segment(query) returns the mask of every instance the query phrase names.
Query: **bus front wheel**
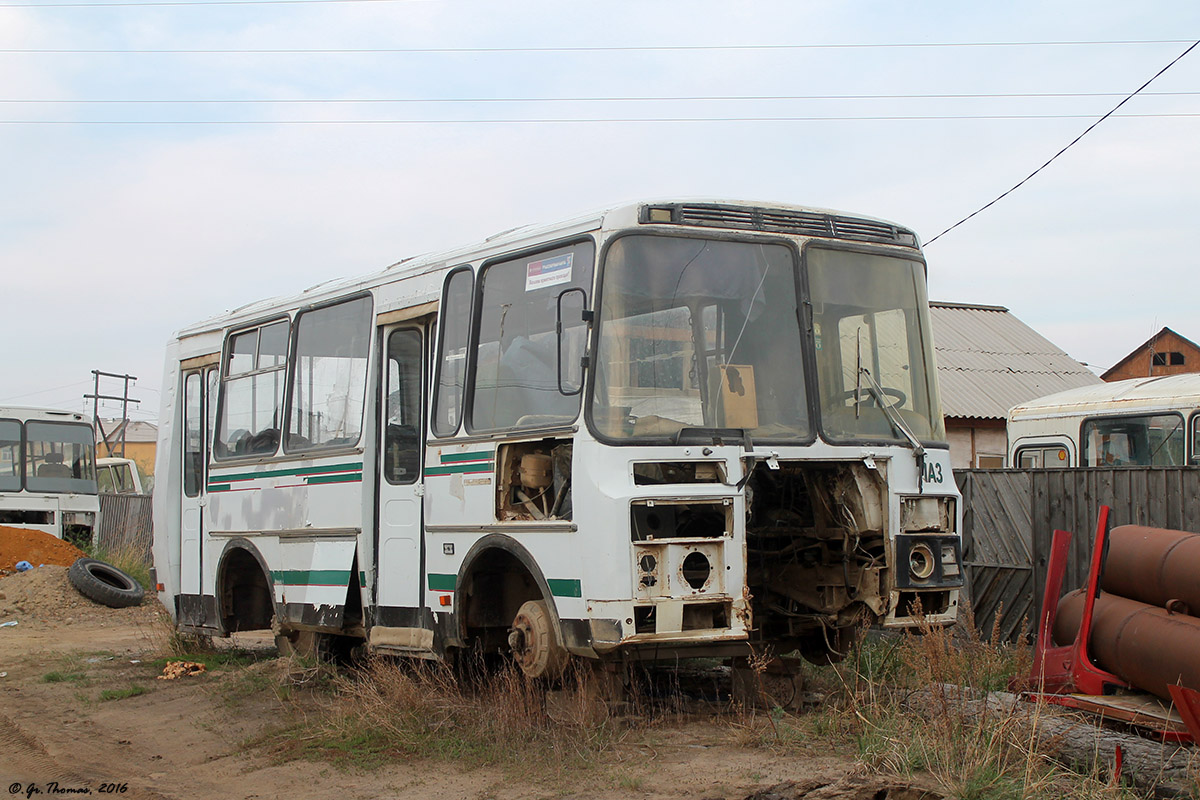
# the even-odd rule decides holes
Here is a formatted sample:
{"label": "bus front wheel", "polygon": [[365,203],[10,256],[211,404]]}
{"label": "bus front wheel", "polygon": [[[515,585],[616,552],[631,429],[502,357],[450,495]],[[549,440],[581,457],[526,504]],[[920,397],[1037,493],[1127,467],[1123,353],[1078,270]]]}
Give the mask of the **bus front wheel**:
{"label": "bus front wheel", "polygon": [[569,654],[561,644],[555,634],[553,622],[546,601],[526,601],[519,609],[509,630],[508,641],[515,661],[525,675],[531,678],[553,680],[561,676],[569,660]]}

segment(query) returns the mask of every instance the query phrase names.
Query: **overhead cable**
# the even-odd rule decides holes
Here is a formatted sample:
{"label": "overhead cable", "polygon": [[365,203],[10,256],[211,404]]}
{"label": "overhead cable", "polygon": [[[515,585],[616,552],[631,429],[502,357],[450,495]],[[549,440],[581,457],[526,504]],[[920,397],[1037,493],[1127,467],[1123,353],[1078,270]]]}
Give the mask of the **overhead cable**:
{"label": "overhead cable", "polygon": [[[558,97],[475,97],[453,98],[440,97],[366,98],[136,98],[0,98],[0,104],[161,104],[165,105],[238,104],[456,104],[526,103],[709,102],[821,101],[1007,99],[1052,99],[1124,97],[1126,93],[1106,92],[1043,92],[1037,93],[913,94],[801,95],[734,95]],[[1143,96],[1171,97],[1200,95],[1200,91],[1174,91],[1170,92],[1142,92]]]}
{"label": "overhead cable", "polygon": [[[1200,39],[1190,45],[1186,50],[1165,66],[1138,88],[1131,93],[1105,114],[1094,122],[1074,139],[1043,164],[1012,187],[991,201],[952,225],[923,244],[927,246],[998,202],[1005,197],[1027,182],[1058,158],[1090,132],[1107,119],[1114,116],[1115,112],[1154,81],[1186,56],[1200,44]],[[1121,117],[1134,116],[1138,115],[1116,115]]]}

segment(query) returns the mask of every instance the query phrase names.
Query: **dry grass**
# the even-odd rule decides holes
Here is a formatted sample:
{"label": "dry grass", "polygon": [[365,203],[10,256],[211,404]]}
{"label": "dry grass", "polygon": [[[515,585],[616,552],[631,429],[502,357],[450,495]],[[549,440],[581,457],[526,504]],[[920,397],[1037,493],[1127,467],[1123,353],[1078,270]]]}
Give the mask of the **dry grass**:
{"label": "dry grass", "polygon": [[548,784],[568,777],[577,781],[579,771],[594,767],[598,758],[620,738],[619,727],[603,713],[584,670],[571,675],[563,688],[550,693],[543,685],[526,680],[513,665],[463,678],[441,664],[401,662],[377,656],[356,669],[335,674],[323,713],[271,737],[271,750],[281,758],[314,758],[350,768],[374,768],[408,756],[448,761],[467,766],[493,766]]}
{"label": "dry grass", "polygon": [[113,549],[108,549],[97,546],[90,546],[85,549],[89,557],[108,563],[123,571],[138,582],[146,592],[153,592],[153,587],[150,580],[151,560],[148,553],[143,549],[131,544],[126,544]]}
{"label": "dry grass", "polygon": [[[981,713],[980,698],[1007,688],[1010,678],[1028,673],[1031,656],[1028,646],[992,644],[980,635],[969,610],[964,611],[956,628],[944,629],[928,626],[902,635],[865,642],[841,665],[813,670],[812,682],[827,691],[831,702],[826,709],[813,714],[826,732],[854,744],[861,759],[871,768],[902,777],[927,775],[946,796],[968,800],[1121,800],[1142,796],[1112,782],[1102,764],[1083,771],[1068,770],[1041,750],[1027,715],[997,711]],[[956,687],[950,693],[930,689],[940,686]]]}

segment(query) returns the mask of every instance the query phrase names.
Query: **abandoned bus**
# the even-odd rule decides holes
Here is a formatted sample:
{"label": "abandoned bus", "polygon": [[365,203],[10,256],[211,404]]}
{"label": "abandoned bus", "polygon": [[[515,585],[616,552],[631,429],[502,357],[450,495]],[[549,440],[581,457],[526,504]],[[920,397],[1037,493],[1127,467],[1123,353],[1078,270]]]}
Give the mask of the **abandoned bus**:
{"label": "abandoned bus", "polygon": [[87,418],[78,413],[42,408],[0,407],[0,526],[37,530],[80,544],[91,543],[99,511],[96,474],[94,429]]}
{"label": "abandoned bus", "polygon": [[180,630],[204,635],[272,627],[281,643],[307,649],[335,641],[363,641],[372,649],[441,659],[467,649],[509,653],[529,676],[554,674],[574,655],[591,659],[745,655],[753,648],[836,659],[865,623],[899,626],[955,620],[960,583],[959,503],[939,406],[921,252],[914,233],[890,223],[812,209],[719,202],[629,204],[556,226],[520,229],[455,252],[403,261],[371,276],[316,287],[292,298],[260,302],[182,330],[167,348],[154,497],[156,583]]}
{"label": "abandoned bus", "polygon": [[1095,467],[1118,466],[1176,466],[1200,464],[1200,374],[1192,373],[1169,376],[1142,378],[1093,385],[1056,393],[1012,408],[1008,416],[1009,465],[1022,468]]}

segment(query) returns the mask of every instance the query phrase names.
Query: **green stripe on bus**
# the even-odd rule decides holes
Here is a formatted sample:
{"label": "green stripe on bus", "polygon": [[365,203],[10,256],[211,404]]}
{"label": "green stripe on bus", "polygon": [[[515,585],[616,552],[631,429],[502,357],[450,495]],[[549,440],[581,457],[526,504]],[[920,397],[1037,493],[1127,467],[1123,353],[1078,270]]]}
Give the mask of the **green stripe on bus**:
{"label": "green stripe on bus", "polygon": [[449,574],[439,574],[429,573],[428,580],[429,589],[433,591],[454,591],[456,583],[456,576]]}
{"label": "green stripe on bus", "polygon": [[[581,582],[576,579],[549,579],[547,582],[552,595],[562,597],[582,597]],[[429,573],[428,578],[428,586],[431,591],[454,591],[456,586],[456,576],[451,574],[443,574]]]}
{"label": "green stripe on bus", "polygon": [[212,492],[228,491],[232,487],[228,484],[211,484],[207,487],[207,491]]}
{"label": "green stripe on bus", "polygon": [[481,451],[475,452],[449,454],[440,454],[440,462],[444,464],[461,462],[466,461],[491,460],[494,456],[494,451]]}
{"label": "green stripe on bus", "polygon": [[457,473],[478,472],[490,472],[493,468],[493,462],[483,462],[451,465],[436,467],[430,467],[426,469],[426,476],[431,476],[448,475]]}
{"label": "green stripe on bus", "polygon": [[357,473],[313,476],[306,478],[306,483],[310,485],[317,484],[360,482],[363,476],[361,472]]}
{"label": "green stripe on bus", "polygon": [[553,596],[568,597],[581,597],[581,581],[574,579],[548,579],[547,583]]}
{"label": "green stripe on bus", "polygon": [[363,471],[363,462],[356,462],[275,470],[263,470],[254,472],[214,475],[209,479],[223,482],[241,480],[308,475],[331,472]]}
{"label": "green stripe on bus", "polygon": [[[344,586],[348,584],[351,574],[351,570],[274,570],[272,574],[273,581],[279,583],[291,586],[305,585],[314,586]],[[365,572],[359,571],[359,587],[367,585]]]}

